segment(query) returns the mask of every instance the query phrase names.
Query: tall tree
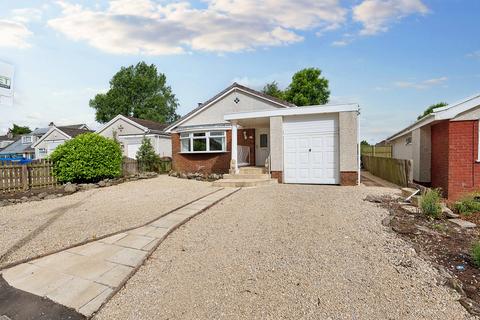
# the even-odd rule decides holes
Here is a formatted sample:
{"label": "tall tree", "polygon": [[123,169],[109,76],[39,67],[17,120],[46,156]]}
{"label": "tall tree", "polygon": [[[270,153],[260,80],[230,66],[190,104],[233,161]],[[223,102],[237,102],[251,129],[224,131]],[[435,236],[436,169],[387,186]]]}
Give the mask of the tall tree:
{"label": "tall tree", "polygon": [[96,121],[103,123],[107,122],[119,114],[166,123],[171,123],[180,117],[176,112],[178,106],[178,102],[170,87],[166,83],[166,76],[162,73],[158,72],[156,66],[152,64],[148,65],[143,61],[134,66],[123,67],[116,73],[110,81],[110,88],[108,92],[97,94],[94,99],[90,99],[90,106],[96,110]]}
{"label": "tall tree", "polygon": [[268,83],[263,87],[262,91],[263,93],[277,98],[282,99],[284,98],[284,92],[278,87],[278,83],[276,81],[272,81],[274,82]]}
{"label": "tall tree", "polygon": [[292,81],[285,93],[285,100],[298,106],[326,104],[329,100],[330,93],[328,85],[329,85],[329,81],[325,78],[321,76],[321,70],[317,68],[306,68],[295,73],[292,78]]}
{"label": "tall tree", "polygon": [[13,124],[12,128],[8,129],[10,130],[8,131],[14,135],[18,135],[31,133],[31,129],[27,126],[20,126],[16,124]]}
{"label": "tall tree", "polygon": [[441,103],[437,103],[430,106],[420,115],[417,117],[417,121],[418,120],[433,112],[434,109],[447,106],[448,104],[444,102],[439,102]]}

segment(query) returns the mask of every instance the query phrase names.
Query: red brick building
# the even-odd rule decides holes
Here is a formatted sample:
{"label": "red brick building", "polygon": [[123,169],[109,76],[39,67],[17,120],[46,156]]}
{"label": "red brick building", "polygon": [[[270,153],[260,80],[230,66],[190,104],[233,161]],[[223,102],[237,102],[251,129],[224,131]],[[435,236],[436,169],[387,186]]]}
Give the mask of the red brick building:
{"label": "red brick building", "polygon": [[388,139],[393,147],[392,153],[394,158],[408,159],[412,160],[413,181],[441,189],[444,196],[450,200],[456,200],[466,193],[474,191],[480,191],[480,164],[479,141],[480,95],[477,95],[445,107],[435,109],[433,113],[426,116]]}

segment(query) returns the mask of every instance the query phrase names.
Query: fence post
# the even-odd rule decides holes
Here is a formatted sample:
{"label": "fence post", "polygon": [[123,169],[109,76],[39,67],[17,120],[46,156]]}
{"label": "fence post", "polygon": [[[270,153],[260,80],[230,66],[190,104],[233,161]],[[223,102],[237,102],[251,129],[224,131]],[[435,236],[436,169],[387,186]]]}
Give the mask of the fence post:
{"label": "fence post", "polygon": [[21,172],[22,186],[24,191],[28,190],[29,186],[28,169],[26,164],[22,164],[21,168]]}

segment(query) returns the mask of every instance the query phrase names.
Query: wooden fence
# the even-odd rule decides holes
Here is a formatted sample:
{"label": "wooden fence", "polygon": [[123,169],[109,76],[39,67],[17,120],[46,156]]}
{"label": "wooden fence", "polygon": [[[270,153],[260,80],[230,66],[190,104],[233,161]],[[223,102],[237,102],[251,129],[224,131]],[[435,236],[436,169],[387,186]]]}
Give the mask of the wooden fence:
{"label": "wooden fence", "polygon": [[381,157],[392,158],[392,146],[376,146],[362,145],[361,148],[361,155],[372,156]]}
{"label": "wooden fence", "polygon": [[35,188],[55,187],[57,185],[57,181],[53,174],[53,164],[47,160],[41,160],[43,161],[38,161],[27,164],[21,164],[10,162],[3,162],[0,166],[0,193],[9,193],[13,192],[24,191]]}
{"label": "wooden fence", "polygon": [[378,157],[362,155],[361,158],[363,167],[370,172],[370,173],[383,179],[404,187],[407,187],[412,180],[412,168],[410,160],[397,159],[382,157]]}
{"label": "wooden fence", "polygon": [[[142,168],[146,167],[142,165],[142,163],[137,160],[124,157],[122,164],[122,172],[123,176],[134,175],[146,171]],[[159,173],[166,173],[170,171],[172,167],[172,162],[171,158],[167,157],[162,157],[159,162],[155,166],[155,170]]]}

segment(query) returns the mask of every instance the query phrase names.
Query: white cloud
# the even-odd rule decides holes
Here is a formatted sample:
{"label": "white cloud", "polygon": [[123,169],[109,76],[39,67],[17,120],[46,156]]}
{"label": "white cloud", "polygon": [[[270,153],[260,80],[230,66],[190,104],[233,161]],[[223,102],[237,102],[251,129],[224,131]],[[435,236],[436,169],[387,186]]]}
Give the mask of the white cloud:
{"label": "white cloud", "polygon": [[12,18],[11,19],[18,22],[22,23],[26,23],[34,21],[40,21],[42,17],[42,10],[35,8],[21,8],[19,9],[15,9],[11,11]]}
{"label": "white cloud", "polygon": [[10,20],[4,20],[0,19],[0,47],[25,48],[30,47],[28,40],[33,34],[24,24],[16,21]]}
{"label": "white cloud", "polygon": [[480,60],[480,50],[477,50],[477,51],[467,54],[467,57],[471,58],[478,59]]}
{"label": "white cloud", "polygon": [[48,25],[71,39],[78,41],[85,41],[94,47],[106,52],[120,54],[141,54],[154,55],[183,53],[192,50],[216,52],[220,53],[252,50],[259,47],[278,46],[302,41],[303,37],[299,32],[305,30],[326,30],[336,28],[344,22],[347,10],[341,7],[338,0],[317,1],[313,0],[292,1],[286,0],[266,0],[261,2],[253,0],[205,0],[205,7],[195,8],[185,1],[166,4],[159,4],[149,0],[140,0],[133,3],[126,0],[111,0],[106,8],[89,8],[63,1],[57,2],[62,8],[62,15],[49,21]]}
{"label": "white cloud", "polygon": [[342,47],[346,46],[350,44],[350,41],[348,40],[339,40],[332,42],[332,44],[331,45],[335,47]]}
{"label": "white cloud", "polygon": [[371,35],[387,31],[391,23],[397,21],[402,18],[414,14],[427,14],[429,11],[428,7],[420,0],[364,0],[363,2],[353,8],[353,18],[354,20],[363,24],[363,28],[360,33],[363,35]]}
{"label": "white cloud", "polygon": [[420,82],[404,81],[398,81],[394,83],[395,86],[401,88],[408,88],[423,89],[427,89],[436,86],[445,85],[445,84],[448,79],[447,77],[443,76],[443,77],[428,79]]}

